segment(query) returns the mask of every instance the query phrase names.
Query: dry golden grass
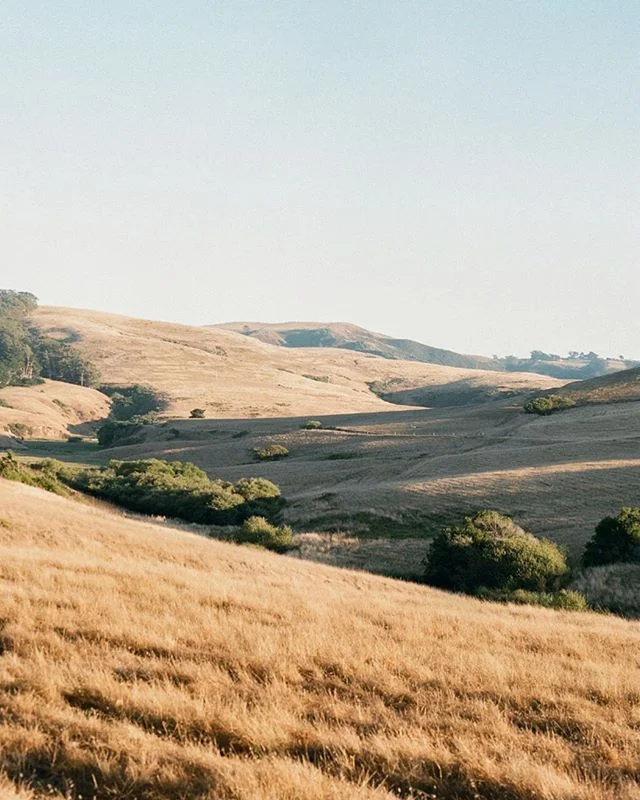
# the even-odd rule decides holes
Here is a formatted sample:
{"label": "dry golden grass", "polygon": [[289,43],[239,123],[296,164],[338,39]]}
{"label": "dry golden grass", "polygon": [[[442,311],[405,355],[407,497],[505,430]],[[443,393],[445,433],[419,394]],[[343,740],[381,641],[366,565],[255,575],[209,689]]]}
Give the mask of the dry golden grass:
{"label": "dry golden grass", "polygon": [[233,546],[115,515],[0,480],[1,651],[0,660],[0,769],[10,780],[3,796],[155,800],[292,800],[390,798],[493,798],[557,800],[638,799],[640,744],[640,625],[614,618],[485,604],[420,587]]}
{"label": "dry golden grass", "polygon": [[369,382],[395,382],[396,389],[447,386],[453,382],[474,387],[495,386],[526,391],[557,386],[564,383],[545,376],[458,369],[407,361],[395,361],[350,351],[333,349],[287,349],[264,343],[229,330],[147,321],[93,311],[43,307],[34,315],[34,322],[50,335],[79,336],[77,346],[98,366],[105,382],[129,384],[145,382],[168,393],[171,400],[169,414],[186,417],[193,407],[205,408],[208,418],[278,417],[389,410],[397,407],[379,399],[368,387]]}
{"label": "dry golden grass", "polygon": [[24,427],[26,438],[42,438],[59,439],[83,429],[83,423],[105,417],[109,414],[110,401],[102,394],[92,389],[55,381],[46,380],[43,384],[27,387],[7,387],[0,390],[0,431],[0,438],[3,442],[12,436],[11,427],[17,424]]}

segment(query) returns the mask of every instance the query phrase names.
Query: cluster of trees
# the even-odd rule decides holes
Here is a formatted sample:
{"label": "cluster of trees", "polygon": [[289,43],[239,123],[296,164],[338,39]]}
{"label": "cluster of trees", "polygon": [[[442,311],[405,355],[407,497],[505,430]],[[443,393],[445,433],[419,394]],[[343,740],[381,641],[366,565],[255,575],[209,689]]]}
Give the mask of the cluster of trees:
{"label": "cluster of trees", "polygon": [[458,591],[492,599],[534,603],[555,607],[578,609],[586,607],[586,602],[582,596],[565,588],[569,575],[569,569],[565,555],[558,546],[547,540],[537,538],[514,523],[512,519],[495,511],[485,510],[465,518],[460,525],[446,527],[433,539],[425,563],[425,575],[427,582],[444,589]]}
{"label": "cluster of trees", "polygon": [[[490,599],[532,603],[553,607],[579,610],[588,607],[585,598],[576,592],[566,590],[571,574],[564,552],[554,543],[534,536],[515,524],[511,518],[495,511],[485,510],[465,518],[461,524],[444,528],[432,541],[425,563],[425,577],[427,582],[444,589],[462,592]],[[623,508],[616,517],[605,517],[596,527],[594,535],[586,545],[580,565],[585,568],[621,563],[640,564],[640,508]]]}
{"label": "cluster of trees", "polygon": [[165,410],[168,404],[168,398],[165,394],[150,387],[138,384],[128,386],[110,385],[102,385],[98,388],[105,394],[110,397],[112,402],[109,420],[98,429],[97,436],[100,446],[106,448],[118,445],[131,444],[140,441],[139,436],[144,426],[156,422],[157,414]]}
{"label": "cluster of trees", "polygon": [[97,497],[103,498],[131,510],[147,514],[167,516],[202,524],[237,525],[252,516],[261,516],[272,522],[276,519],[284,503],[279,487],[264,478],[243,478],[234,483],[210,479],[205,472],[190,462],[169,462],[159,459],[131,461],[112,461],[104,468],[83,470],[73,475],[70,480],[74,488]]}
{"label": "cluster of trees", "polygon": [[99,381],[99,375],[97,369],[69,344],[46,336],[29,324],[29,317],[37,307],[37,299],[32,293],[0,290],[0,388],[7,385],[26,385],[37,382],[43,378],[47,378],[85,386],[93,386]]}

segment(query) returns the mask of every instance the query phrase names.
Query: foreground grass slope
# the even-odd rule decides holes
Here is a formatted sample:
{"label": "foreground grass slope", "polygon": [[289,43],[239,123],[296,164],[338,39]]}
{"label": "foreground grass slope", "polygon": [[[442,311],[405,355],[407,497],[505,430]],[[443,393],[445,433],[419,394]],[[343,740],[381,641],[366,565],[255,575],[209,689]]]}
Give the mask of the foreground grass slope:
{"label": "foreground grass slope", "polygon": [[44,333],[70,341],[99,368],[104,382],[115,384],[147,383],[169,395],[169,415],[187,417],[192,408],[202,408],[208,418],[277,417],[391,410],[396,407],[377,396],[369,387],[373,383],[382,393],[391,387],[398,390],[429,386],[432,394],[454,382],[463,390],[469,381],[475,392],[515,391],[526,392],[561,385],[562,381],[525,373],[497,373],[404,361],[393,361],[372,355],[336,349],[286,349],[222,329],[141,320],[105,313],[72,309],[40,307],[34,315],[34,321]]}
{"label": "foreground grass slope", "polygon": [[496,606],[420,587],[205,540],[191,534],[116,516],[96,506],[81,505],[20,485],[0,482],[0,619],[0,759],[4,796],[149,800],[328,798],[545,798],[582,799],[639,797],[640,677],[637,668],[640,625],[606,617]]}

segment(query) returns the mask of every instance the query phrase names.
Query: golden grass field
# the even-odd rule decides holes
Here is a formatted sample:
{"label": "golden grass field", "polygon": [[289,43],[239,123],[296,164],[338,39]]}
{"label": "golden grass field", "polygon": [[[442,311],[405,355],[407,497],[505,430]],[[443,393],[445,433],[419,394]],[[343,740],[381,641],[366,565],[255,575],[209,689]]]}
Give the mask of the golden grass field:
{"label": "golden grass field", "polygon": [[110,513],[100,506],[78,503],[0,480],[0,620],[0,774],[2,797],[113,800],[340,800],[393,797],[507,800],[633,800],[640,797],[640,624],[600,615],[497,605],[442,593],[428,588],[248,549]]}

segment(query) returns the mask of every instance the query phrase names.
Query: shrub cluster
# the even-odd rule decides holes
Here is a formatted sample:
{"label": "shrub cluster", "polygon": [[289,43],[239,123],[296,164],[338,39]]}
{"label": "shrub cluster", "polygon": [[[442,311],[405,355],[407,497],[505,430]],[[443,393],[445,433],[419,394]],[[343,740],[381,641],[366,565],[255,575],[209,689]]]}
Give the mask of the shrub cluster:
{"label": "shrub cluster", "polygon": [[283,552],[293,547],[293,531],[289,526],[283,525],[277,526],[271,523],[263,516],[252,516],[245,520],[241,527],[235,532],[233,539],[238,543],[254,544],[278,552]]}
{"label": "shrub cluster", "polygon": [[309,420],[300,427],[307,430],[317,430],[322,428],[323,426],[322,422],[318,420]]}
{"label": "shrub cluster", "polygon": [[166,409],[168,404],[168,398],[164,393],[160,392],[149,386],[135,384],[130,386],[116,385],[102,385],[97,388],[112,399],[110,417],[114,421],[128,421],[156,414]]}
{"label": "shrub cluster", "polygon": [[461,525],[445,527],[433,540],[426,560],[426,579],[432,584],[443,588],[475,594],[485,590],[504,592],[523,590],[534,592],[546,592],[557,588],[568,573],[568,569],[565,557],[558,547],[550,541],[538,539],[518,526],[509,518],[495,511],[481,511],[472,516],[466,517]]}
{"label": "shrub cluster", "polygon": [[526,413],[542,415],[549,415],[555,412],[576,406],[575,400],[569,397],[561,395],[550,394],[531,398],[525,402],[523,408]]}
{"label": "shrub cluster", "polygon": [[52,460],[47,460],[34,464],[28,464],[18,460],[12,452],[8,451],[0,460],[0,477],[43,489],[64,496],[68,495],[69,491],[58,475],[58,463]]}
{"label": "shrub cluster", "polygon": [[91,495],[109,500],[126,508],[148,514],[174,517],[195,523],[224,525],[239,524],[250,516],[263,516],[269,519],[276,518],[284,503],[278,486],[263,478],[245,478],[233,484],[222,480],[210,480],[205,472],[189,462],[169,462],[158,459],[134,461],[111,461],[105,468],[84,470],[74,475],[72,486]]}

